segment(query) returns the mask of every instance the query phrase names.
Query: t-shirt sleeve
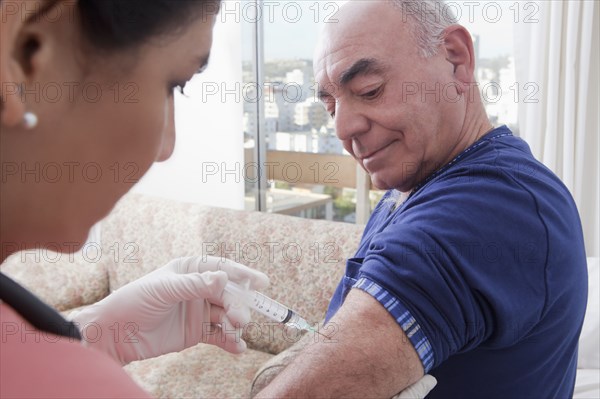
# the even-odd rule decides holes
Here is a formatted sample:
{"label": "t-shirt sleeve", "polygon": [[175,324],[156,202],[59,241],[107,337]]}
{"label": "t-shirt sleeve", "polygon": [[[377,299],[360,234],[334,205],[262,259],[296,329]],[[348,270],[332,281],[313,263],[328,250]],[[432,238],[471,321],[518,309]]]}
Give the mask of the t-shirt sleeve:
{"label": "t-shirt sleeve", "polygon": [[388,226],[373,236],[363,259],[354,287],[369,293],[387,309],[408,336],[420,357],[426,372],[440,364],[450,356],[476,347],[499,348],[509,346],[521,338],[539,321],[544,307],[545,289],[544,271],[546,248],[546,233],[535,209],[535,204],[525,191],[506,182],[490,181],[488,185],[473,183],[471,179],[449,178],[422,193]]}
{"label": "t-shirt sleeve", "polygon": [[365,291],[376,299],[391,315],[406,335],[415,349],[420,359],[426,374],[430,371],[434,364],[434,353],[430,342],[428,338],[409,310],[395,297],[390,292],[368,278],[362,277],[356,282],[352,288],[356,288]]}

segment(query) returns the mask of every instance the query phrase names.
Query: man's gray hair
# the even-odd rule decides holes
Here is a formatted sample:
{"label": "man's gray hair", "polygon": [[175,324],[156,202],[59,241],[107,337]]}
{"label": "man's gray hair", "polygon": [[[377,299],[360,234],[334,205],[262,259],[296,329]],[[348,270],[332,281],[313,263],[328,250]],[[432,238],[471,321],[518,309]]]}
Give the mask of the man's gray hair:
{"label": "man's gray hair", "polygon": [[403,22],[410,20],[410,26],[411,32],[423,56],[427,58],[436,55],[439,47],[444,41],[443,30],[453,24],[457,23],[457,19],[454,11],[452,7],[446,4],[444,0],[389,0],[403,13]]}

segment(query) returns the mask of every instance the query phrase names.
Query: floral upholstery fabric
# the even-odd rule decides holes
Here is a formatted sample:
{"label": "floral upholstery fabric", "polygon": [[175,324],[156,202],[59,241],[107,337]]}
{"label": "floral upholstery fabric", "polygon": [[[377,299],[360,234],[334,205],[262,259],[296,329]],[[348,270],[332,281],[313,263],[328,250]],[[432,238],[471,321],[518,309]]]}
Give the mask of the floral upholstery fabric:
{"label": "floral upholstery fabric", "polygon": [[167,398],[246,398],[250,395],[251,381],[258,367],[273,355],[250,349],[240,355],[230,354],[215,346],[200,344],[181,352],[169,354],[155,358],[131,363],[125,366],[125,370],[146,390],[156,397]]}
{"label": "floral upholstery fabric", "polygon": [[43,249],[18,252],[9,257],[0,267],[1,271],[34,293],[43,300],[60,311],[94,303],[107,295],[109,284],[107,270],[110,257],[101,255],[98,250],[99,244],[94,246],[88,246],[89,251],[72,254],[62,254]]}

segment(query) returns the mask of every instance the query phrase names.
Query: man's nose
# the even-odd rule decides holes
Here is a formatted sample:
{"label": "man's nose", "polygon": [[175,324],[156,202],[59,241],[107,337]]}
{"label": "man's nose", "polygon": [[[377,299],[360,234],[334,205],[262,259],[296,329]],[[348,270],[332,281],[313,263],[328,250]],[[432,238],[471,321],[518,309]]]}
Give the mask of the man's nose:
{"label": "man's nose", "polygon": [[361,110],[359,106],[354,105],[339,100],[336,105],[335,116],[335,123],[336,133],[339,139],[343,141],[352,139],[368,131],[369,129],[369,121],[365,114]]}

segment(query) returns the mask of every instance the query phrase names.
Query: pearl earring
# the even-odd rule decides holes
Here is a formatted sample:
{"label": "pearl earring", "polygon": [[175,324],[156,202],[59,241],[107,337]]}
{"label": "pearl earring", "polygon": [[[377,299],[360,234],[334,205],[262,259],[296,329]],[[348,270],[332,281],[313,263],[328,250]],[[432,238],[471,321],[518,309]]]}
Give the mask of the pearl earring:
{"label": "pearl earring", "polygon": [[37,115],[31,112],[25,112],[23,116],[23,126],[28,130],[30,130],[36,127],[38,122],[38,118]]}

